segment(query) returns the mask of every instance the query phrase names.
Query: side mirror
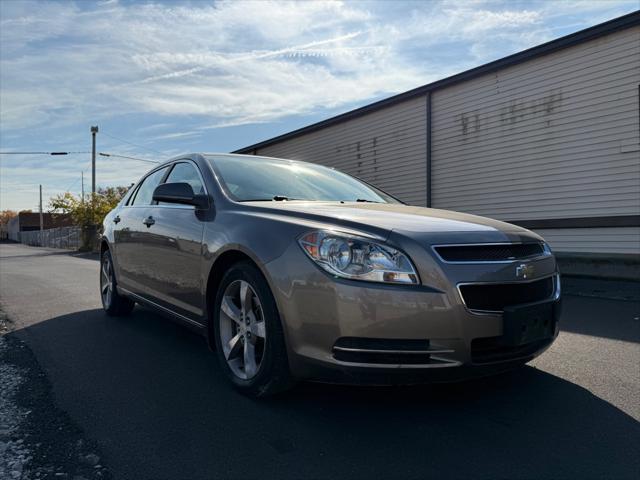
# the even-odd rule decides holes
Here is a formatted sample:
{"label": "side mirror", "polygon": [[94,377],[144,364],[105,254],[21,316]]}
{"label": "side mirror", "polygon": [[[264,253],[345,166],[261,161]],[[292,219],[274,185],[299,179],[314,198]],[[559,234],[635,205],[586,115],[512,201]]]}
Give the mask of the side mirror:
{"label": "side mirror", "polygon": [[208,202],[206,195],[196,195],[193,190],[190,184],[185,182],[178,182],[174,183],[165,183],[157,186],[154,191],[153,196],[154,201],[180,204],[193,205],[197,208],[206,208]]}

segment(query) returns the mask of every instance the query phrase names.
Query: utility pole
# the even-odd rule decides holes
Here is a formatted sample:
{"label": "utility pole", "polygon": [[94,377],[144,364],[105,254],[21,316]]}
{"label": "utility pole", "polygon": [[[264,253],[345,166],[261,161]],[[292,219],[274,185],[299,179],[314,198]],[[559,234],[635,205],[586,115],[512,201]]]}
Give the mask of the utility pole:
{"label": "utility pole", "polygon": [[40,183],[39,188],[39,209],[40,231],[40,246],[43,246],[43,236],[44,224],[43,217],[42,196],[42,186]]}
{"label": "utility pole", "polygon": [[96,194],[96,135],[98,132],[98,126],[91,126],[92,142],[92,194]]}
{"label": "utility pole", "polygon": [[81,171],[81,202],[84,203],[84,173],[85,172]]}

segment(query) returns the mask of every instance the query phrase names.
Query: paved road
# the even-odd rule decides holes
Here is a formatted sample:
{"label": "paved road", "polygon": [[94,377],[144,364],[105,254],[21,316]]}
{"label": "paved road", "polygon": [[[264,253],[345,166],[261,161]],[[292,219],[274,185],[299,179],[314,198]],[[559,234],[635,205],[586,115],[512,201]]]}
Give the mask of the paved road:
{"label": "paved road", "polygon": [[27,342],[53,385],[55,401],[100,446],[104,462],[117,479],[293,478],[446,478],[637,478],[640,471],[640,324],[638,303],[567,296],[560,337],[550,351],[520,373],[463,384],[401,388],[364,388],[303,384],[281,398],[255,401],[236,394],[228,386],[202,339],[145,309],[138,307],[129,319],[110,319],[101,312],[98,295],[98,263],[93,259],[41,249],[0,244],[0,301],[17,324],[16,335]]}

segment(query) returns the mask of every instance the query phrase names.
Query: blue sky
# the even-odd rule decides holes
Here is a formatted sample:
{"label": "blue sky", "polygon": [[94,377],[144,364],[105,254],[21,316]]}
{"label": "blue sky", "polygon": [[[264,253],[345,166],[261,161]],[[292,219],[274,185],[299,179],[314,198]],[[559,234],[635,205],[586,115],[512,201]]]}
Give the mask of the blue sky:
{"label": "blue sky", "polygon": [[[636,10],[639,1],[460,1],[384,2],[208,2],[60,1],[34,2],[0,1],[0,151],[90,151],[90,125],[99,125],[98,150],[154,160],[194,151],[230,151],[496,59]],[[0,155],[0,209],[36,209],[39,183],[43,184],[45,198],[67,190],[80,192],[80,171],[85,171],[85,189],[90,188],[90,155],[56,156]],[[126,185],[137,180],[151,165],[131,160],[98,157],[97,185]]]}

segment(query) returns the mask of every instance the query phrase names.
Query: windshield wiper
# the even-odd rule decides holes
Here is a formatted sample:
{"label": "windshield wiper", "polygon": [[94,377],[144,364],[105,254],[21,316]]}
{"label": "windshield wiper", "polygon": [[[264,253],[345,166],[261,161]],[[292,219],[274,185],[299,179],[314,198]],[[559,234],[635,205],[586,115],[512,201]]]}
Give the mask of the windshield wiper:
{"label": "windshield wiper", "polygon": [[247,199],[239,200],[242,202],[256,202],[261,201],[259,202],[276,201],[280,201],[299,200],[303,200],[301,199],[296,198],[292,198],[282,195],[275,195],[274,197],[270,198],[265,198]]}
{"label": "windshield wiper", "polygon": [[371,203],[382,203],[384,202],[375,201],[367,199],[358,198],[357,197],[356,202]]}

